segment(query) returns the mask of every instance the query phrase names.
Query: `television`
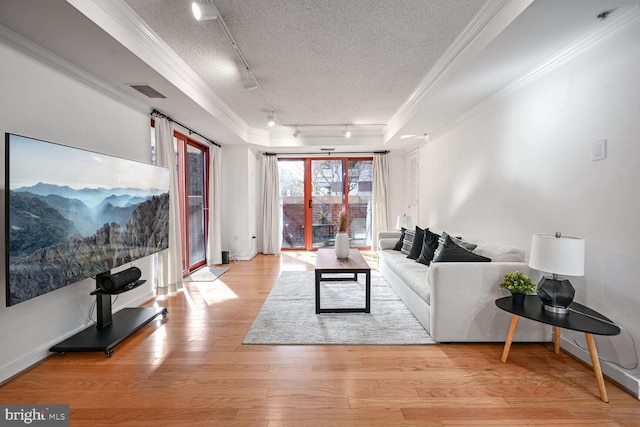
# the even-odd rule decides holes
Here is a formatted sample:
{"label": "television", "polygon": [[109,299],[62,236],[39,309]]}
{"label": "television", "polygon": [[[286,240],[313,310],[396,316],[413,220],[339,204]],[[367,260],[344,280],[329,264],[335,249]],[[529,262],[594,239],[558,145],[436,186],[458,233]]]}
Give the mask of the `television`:
{"label": "television", "polygon": [[169,169],[161,167],[8,133],[5,136],[5,225],[6,305],[11,306],[110,270],[167,248],[169,243]]}

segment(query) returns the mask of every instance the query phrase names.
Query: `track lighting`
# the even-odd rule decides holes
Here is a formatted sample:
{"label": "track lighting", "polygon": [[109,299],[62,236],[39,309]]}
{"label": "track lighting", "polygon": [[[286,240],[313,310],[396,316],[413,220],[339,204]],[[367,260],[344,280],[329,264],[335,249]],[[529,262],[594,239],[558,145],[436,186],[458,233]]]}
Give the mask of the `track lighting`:
{"label": "track lighting", "polygon": [[350,138],[351,134],[351,133],[348,128],[349,127],[345,126],[345,132],[344,130],[343,134],[345,138]]}
{"label": "track lighting", "polygon": [[273,127],[275,125],[275,121],[273,112],[267,116],[267,123],[269,127]]}
{"label": "track lighting", "polygon": [[293,137],[295,138],[299,138],[298,137],[301,133],[297,126],[295,128],[295,132],[293,133]]}
{"label": "track lighting", "polygon": [[198,20],[210,20],[219,18],[219,13],[215,4],[210,2],[204,3],[192,2],[192,10],[194,17]]}

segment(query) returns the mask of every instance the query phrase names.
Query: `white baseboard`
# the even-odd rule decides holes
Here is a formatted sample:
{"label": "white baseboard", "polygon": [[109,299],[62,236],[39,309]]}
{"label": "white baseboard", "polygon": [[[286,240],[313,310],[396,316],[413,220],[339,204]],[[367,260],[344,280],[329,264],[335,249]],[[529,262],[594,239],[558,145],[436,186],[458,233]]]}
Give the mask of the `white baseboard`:
{"label": "white baseboard", "polygon": [[[51,347],[83,330],[88,327],[94,324],[93,322],[87,322],[64,335],[52,339],[48,342],[40,345],[27,354],[7,363],[0,367],[0,385],[28,370],[35,366],[52,354],[49,350]],[[152,290],[128,302],[125,306],[138,306],[148,301],[154,297],[154,293]],[[126,307],[123,305],[119,307],[114,307],[114,313]]]}
{"label": "white baseboard", "polygon": [[[637,377],[630,374],[621,368],[601,360],[600,364],[603,374],[620,385],[624,389],[637,399],[640,399],[640,378]],[[590,366],[592,366],[591,360],[589,352],[576,345],[576,343],[561,336],[561,347],[569,353]]]}

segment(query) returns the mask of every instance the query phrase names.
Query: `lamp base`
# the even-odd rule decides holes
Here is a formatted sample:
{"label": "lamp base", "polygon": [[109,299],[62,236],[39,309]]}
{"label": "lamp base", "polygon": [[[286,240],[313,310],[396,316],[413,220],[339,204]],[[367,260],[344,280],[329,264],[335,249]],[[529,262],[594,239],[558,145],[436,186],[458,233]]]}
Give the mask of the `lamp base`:
{"label": "lamp base", "polygon": [[551,312],[555,314],[568,314],[570,310],[568,309],[570,308],[560,307],[556,307],[543,304],[542,303],[544,310]]}
{"label": "lamp base", "polygon": [[543,277],[538,285],[538,295],[542,303],[545,310],[551,312],[558,314],[565,314],[569,313],[568,306],[572,303],[575,293],[575,291],[568,279],[560,279],[555,276],[553,277]]}

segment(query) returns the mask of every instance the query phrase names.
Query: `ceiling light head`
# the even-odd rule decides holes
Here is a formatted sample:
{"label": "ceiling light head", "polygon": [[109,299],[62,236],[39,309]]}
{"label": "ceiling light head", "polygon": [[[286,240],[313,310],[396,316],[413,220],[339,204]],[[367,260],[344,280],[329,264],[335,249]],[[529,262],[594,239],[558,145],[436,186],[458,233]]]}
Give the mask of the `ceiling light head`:
{"label": "ceiling light head", "polygon": [[297,126],[296,125],[293,135],[294,138],[298,138],[298,137],[301,133]]}
{"label": "ceiling light head", "polygon": [[343,133],[344,137],[346,138],[350,138],[351,136],[351,132],[345,124],[345,129]]}
{"label": "ceiling light head", "polygon": [[247,91],[252,90],[257,88],[257,82],[252,78],[248,78],[242,81],[243,85],[245,91]]}
{"label": "ceiling light head", "polygon": [[267,116],[267,123],[269,127],[273,127],[275,124],[275,120],[273,112]]}
{"label": "ceiling light head", "polygon": [[214,3],[210,2],[192,2],[192,10],[194,17],[198,20],[206,20],[217,19],[219,15],[218,10]]}

